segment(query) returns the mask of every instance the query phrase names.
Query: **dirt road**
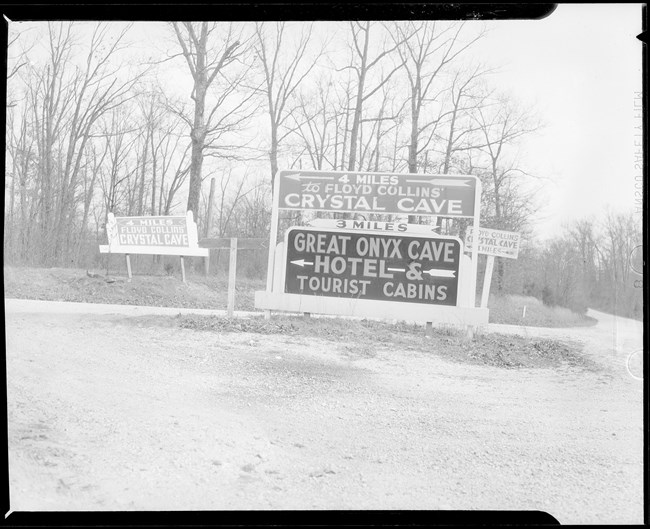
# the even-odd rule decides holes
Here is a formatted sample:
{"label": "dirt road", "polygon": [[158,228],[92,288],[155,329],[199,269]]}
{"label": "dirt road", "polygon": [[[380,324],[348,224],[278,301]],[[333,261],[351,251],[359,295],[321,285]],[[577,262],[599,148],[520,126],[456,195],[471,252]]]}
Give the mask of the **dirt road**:
{"label": "dirt road", "polygon": [[[64,314],[7,309],[6,319],[10,490],[12,510],[431,509],[529,509],[546,511],[563,523],[643,523],[643,475],[642,384],[625,369],[626,353],[642,348],[639,324],[619,319],[613,338],[611,316],[592,314],[601,320],[595,328],[524,331],[568,336],[585,343],[584,353],[598,362],[602,369],[506,369],[454,363],[416,350],[372,349],[293,337],[239,333],[221,334],[177,328],[170,317]],[[522,330],[497,325],[502,333]]]}

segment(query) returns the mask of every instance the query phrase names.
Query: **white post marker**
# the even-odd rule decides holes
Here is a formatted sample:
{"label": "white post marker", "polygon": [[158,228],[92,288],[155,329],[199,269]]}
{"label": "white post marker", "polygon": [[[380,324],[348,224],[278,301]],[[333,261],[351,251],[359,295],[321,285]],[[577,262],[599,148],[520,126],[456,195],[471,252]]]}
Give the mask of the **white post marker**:
{"label": "white post marker", "polygon": [[228,296],[227,313],[228,317],[233,317],[234,312],[235,298],[236,271],[237,259],[237,238],[231,238],[230,243],[229,277],[228,290]]}
{"label": "white post marker", "polygon": [[130,282],[132,278],[132,273],[130,260],[130,256],[127,252],[127,254],[125,254],[126,263],[128,275],[128,281]]}

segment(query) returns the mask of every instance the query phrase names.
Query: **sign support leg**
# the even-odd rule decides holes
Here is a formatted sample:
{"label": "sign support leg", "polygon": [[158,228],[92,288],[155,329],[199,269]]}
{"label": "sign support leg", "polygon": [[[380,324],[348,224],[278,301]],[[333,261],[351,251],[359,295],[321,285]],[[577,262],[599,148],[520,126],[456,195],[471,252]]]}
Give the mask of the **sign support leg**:
{"label": "sign support leg", "polygon": [[491,282],[492,278],[494,263],[495,255],[488,255],[485,274],[483,282],[483,286],[481,302],[481,308],[486,308],[488,302]]}
{"label": "sign support leg", "polygon": [[273,288],[274,269],[275,261],[275,253],[277,242],[277,238],[279,219],[279,185],[280,177],[279,172],[275,176],[275,180],[273,188],[273,202],[271,218],[271,224],[269,244],[268,264],[267,269],[267,292],[272,292]]}
{"label": "sign support leg", "polygon": [[180,255],[181,271],[182,276],[182,280],[185,284],[186,280],[185,271],[184,261],[184,257]]}
{"label": "sign support leg", "polygon": [[480,216],[481,182],[477,178],[475,193],[475,209],[473,219],[473,236],[475,240],[473,245],[471,254],[472,258],[471,302],[470,307],[476,307],[476,297],[478,266],[478,246],[479,240],[478,236],[479,232]]}
{"label": "sign support leg", "polygon": [[204,273],[206,277],[209,275],[210,259],[210,255],[208,252],[208,254],[204,259]]}
{"label": "sign support leg", "polygon": [[125,254],[127,270],[128,274],[129,282],[131,281],[132,277],[132,273],[130,260],[130,256],[129,254]]}
{"label": "sign support leg", "polygon": [[[277,237],[279,218],[279,196],[280,170],[273,177],[273,189],[271,223],[267,272],[267,277],[266,292],[270,294],[273,289],[273,283],[275,259],[275,253],[277,242]],[[270,320],[271,316],[271,310],[265,310],[264,315],[265,320]]]}
{"label": "sign support leg", "polygon": [[227,315],[229,317],[233,317],[234,312],[235,300],[236,269],[237,259],[237,238],[231,238],[230,243],[230,250],[228,292]]}
{"label": "sign support leg", "polygon": [[433,335],[433,331],[432,322],[426,322],[425,331],[425,335],[427,338],[431,338]]}

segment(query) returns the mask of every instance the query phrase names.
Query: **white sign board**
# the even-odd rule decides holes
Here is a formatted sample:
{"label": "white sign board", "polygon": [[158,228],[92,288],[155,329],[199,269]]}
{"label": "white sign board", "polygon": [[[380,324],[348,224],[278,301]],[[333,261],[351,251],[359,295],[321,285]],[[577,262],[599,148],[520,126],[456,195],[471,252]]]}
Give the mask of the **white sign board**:
{"label": "white sign board", "polygon": [[108,245],[100,245],[100,253],[144,254],[194,256],[208,256],[209,249],[198,247],[197,229],[191,210],[184,216],[156,216],[116,217],[109,212],[106,226],[108,241]]}
{"label": "white sign board", "polygon": [[[478,252],[482,254],[515,259],[518,257],[520,242],[520,233],[499,230],[488,228],[479,228],[478,247]],[[469,226],[466,233],[465,240],[465,251],[471,251],[473,247],[474,237],[474,230],[472,226]]]}
{"label": "white sign board", "polygon": [[436,234],[439,230],[438,225],[424,225],[401,222],[368,221],[364,220],[332,219],[314,219],[308,222],[308,226],[322,228],[330,228],[359,230],[370,230],[414,233]]}

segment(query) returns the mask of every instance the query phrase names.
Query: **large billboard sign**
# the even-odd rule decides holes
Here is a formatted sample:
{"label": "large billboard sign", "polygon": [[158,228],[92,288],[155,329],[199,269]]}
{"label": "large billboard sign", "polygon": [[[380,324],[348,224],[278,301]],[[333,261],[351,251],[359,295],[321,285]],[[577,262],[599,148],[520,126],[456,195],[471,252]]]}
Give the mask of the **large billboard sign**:
{"label": "large billboard sign", "polygon": [[[478,252],[482,254],[491,255],[497,257],[502,257],[516,259],[518,256],[520,244],[520,233],[486,228],[479,228],[478,245]],[[474,230],[472,226],[469,226],[466,232],[465,240],[466,250],[471,252],[474,242]]]}
{"label": "large billboard sign", "polygon": [[[255,307],[266,311],[265,316],[270,317],[272,310],[386,319],[471,325],[485,324],[488,320],[488,310],[476,307],[475,293],[478,257],[476,247],[469,257],[464,254],[463,242],[456,237],[440,235],[436,223],[414,224],[409,216],[467,218],[478,230],[480,211],[481,182],[476,176],[348,171],[280,170],[275,174],[266,289],[255,293]],[[288,211],[301,211],[300,220],[309,226],[295,226],[280,234],[280,226]],[[353,213],[354,218],[335,218],[337,213]],[[323,212],[322,218],[313,218],[315,212]]]}
{"label": "large billboard sign", "polygon": [[279,209],[388,214],[401,215],[423,215],[449,217],[475,217],[477,178],[472,176],[355,172],[317,171],[282,171],[278,172],[279,182],[278,205]]}
{"label": "large billboard sign", "polygon": [[457,238],[432,235],[325,229],[294,227],[287,231],[285,239],[285,263],[284,292],[290,294],[418,303],[453,306],[457,305],[459,269],[463,243]]}

